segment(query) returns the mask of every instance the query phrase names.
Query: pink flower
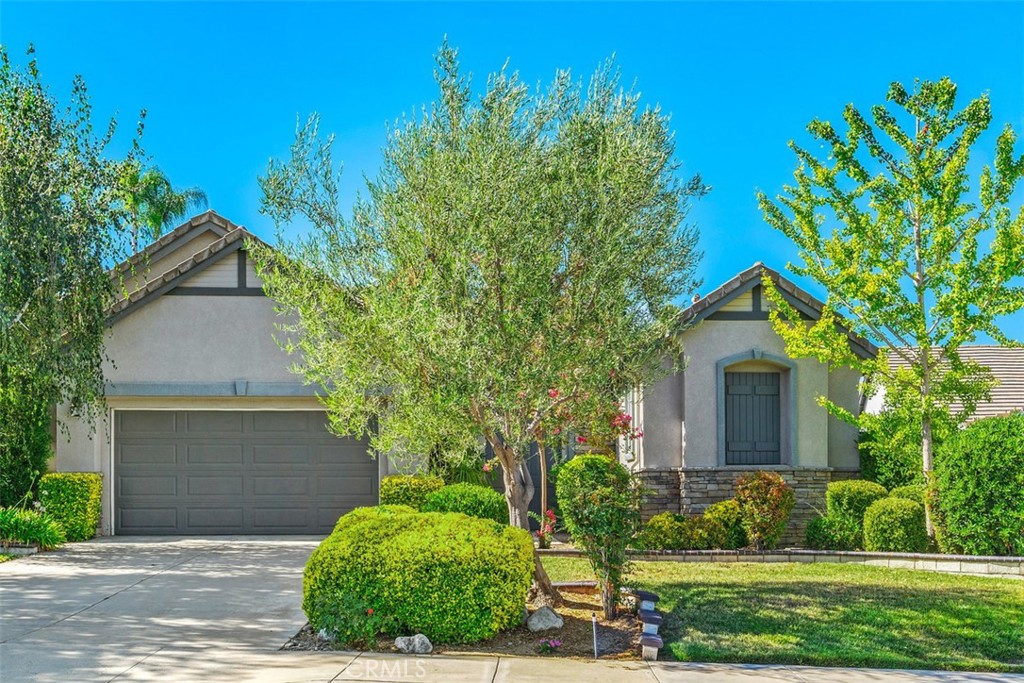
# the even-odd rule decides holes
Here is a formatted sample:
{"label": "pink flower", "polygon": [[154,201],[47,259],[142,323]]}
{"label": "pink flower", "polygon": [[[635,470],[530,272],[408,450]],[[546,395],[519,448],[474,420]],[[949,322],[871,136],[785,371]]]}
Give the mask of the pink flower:
{"label": "pink flower", "polygon": [[577,436],[576,438],[576,442],[580,444],[581,444],[586,442],[586,437],[582,436]]}
{"label": "pink flower", "polygon": [[548,390],[548,394],[550,398],[555,399],[559,396],[559,391],[553,388]]}
{"label": "pink flower", "polygon": [[367,614],[367,616],[371,616],[375,613],[374,612],[373,608],[368,608],[366,612]]}
{"label": "pink flower", "polygon": [[490,463],[484,463],[483,466],[483,470],[486,474],[487,473],[491,472],[491,467]]}

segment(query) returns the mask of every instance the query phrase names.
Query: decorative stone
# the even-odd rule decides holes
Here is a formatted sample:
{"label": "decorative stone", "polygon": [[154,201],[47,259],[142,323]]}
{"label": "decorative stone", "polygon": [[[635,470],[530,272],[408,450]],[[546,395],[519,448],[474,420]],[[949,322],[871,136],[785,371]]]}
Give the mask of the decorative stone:
{"label": "decorative stone", "polygon": [[535,632],[562,628],[564,623],[563,619],[553,610],[549,607],[545,606],[534,611],[527,620],[527,626],[531,632]]}
{"label": "decorative stone", "polygon": [[663,645],[662,639],[656,635],[643,635],[640,640],[642,651],[642,659],[646,661],[653,661],[657,660],[659,650]]}
{"label": "decorative stone", "polygon": [[654,611],[646,610],[639,610],[638,615],[642,623],[644,634],[656,635],[663,620],[663,616]]}
{"label": "decorative stone", "polygon": [[407,654],[427,654],[431,653],[433,648],[431,643],[425,635],[421,634],[417,634],[410,637],[400,637],[395,640],[395,647],[400,651]]}
{"label": "decorative stone", "polygon": [[326,629],[320,629],[317,634],[318,638],[324,641],[330,642],[334,642],[336,639],[336,635]]}

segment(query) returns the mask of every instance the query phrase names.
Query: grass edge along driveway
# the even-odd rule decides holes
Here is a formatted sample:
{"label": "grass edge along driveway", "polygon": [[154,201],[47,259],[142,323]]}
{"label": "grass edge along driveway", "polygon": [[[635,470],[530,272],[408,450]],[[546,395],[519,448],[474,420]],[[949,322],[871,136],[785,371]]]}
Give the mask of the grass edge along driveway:
{"label": "grass edge along driveway", "polygon": [[[662,598],[657,607],[667,617],[660,631],[666,644],[662,655],[689,662],[731,662],[884,668],[1024,672],[1024,580],[936,573],[841,564],[739,563],[708,563],[635,561],[628,581],[656,592]],[[546,557],[543,562],[553,581],[593,579],[585,559]]]}

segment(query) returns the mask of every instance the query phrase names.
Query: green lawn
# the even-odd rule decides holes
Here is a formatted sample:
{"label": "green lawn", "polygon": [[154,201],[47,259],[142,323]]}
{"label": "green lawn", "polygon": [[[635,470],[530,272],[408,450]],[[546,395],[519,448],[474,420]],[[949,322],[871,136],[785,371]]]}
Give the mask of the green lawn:
{"label": "green lawn", "polygon": [[[888,668],[979,670],[1024,672],[1024,581],[836,564],[689,563],[640,561],[634,563],[630,581],[660,594],[659,610],[667,616],[661,630],[667,654],[681,661],[771,663]],[[588,565],[582,559],[549,557],[543,561],[553,581],[593,578]]]}

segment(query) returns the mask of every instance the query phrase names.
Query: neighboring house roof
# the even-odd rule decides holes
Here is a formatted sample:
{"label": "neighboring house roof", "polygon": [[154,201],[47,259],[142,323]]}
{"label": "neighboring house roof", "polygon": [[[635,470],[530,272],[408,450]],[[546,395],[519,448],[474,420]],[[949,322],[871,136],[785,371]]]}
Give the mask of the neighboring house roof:
{"label": "neighboring house roof", "polygon": [[[705,296],[696,301],[688,308],[683,311],[684,324],[691,325],[714,315],[718,319],[748,320],[769,318],[767,309],[741,313],[731,313],[720,310],[723,306],[746,292],[754,290],[759,294],[762,277],[768,276],[786,300],[808,320],[820,319],[824,305],[821,301],[796,285],[777,271],[766,266],[761,262],[757,262]],[[873,358],[878,352],[877,347],[865,338],[848,331],[847,332],[853,351],[863,358]],[[755,305],[755,309],[760,309],[760,305]],[[759,295],[755,300],[761,301]]]}
{"label": "neighboring house roof", "polygon": [[[228,255],[242,250],[247,240],[262,241],[241,226],[237,226],[215,212],[210,210],[187,221],[114,268],[111,272],[114,277],[122,276],[129,281],[132,270],[138,270],[142,275],[140,284],[120,297],[108,310],[108,324],[112,324],[149,302],[173,289]],[[160,264],[161,259],[187,246],[193,239],[211,232],[217,239],[211,243],[204,243],[182,260],[175,259],[171,264]],[[146,272],[152,266],[158,266],[157,270]]]}
{"label": "neighboring house roof", "polygon": [[[960,347],[959,352],[961,359],[974,361],[990,370],[998,384],[991,391],[990,401],[978,403],[974,414],[968,421],[1008,414],[1014,411],[1024,410],[1024,348],[1009,348],[996,345],[973,345]],[[892,355],[892,366],[897,367],[909,367],[908,363],[900,357]],[[880,400],[871,402],[872,412],[880,411],[884,396]],[[950,406],[955,413],[963,408],[958,402]]]}

